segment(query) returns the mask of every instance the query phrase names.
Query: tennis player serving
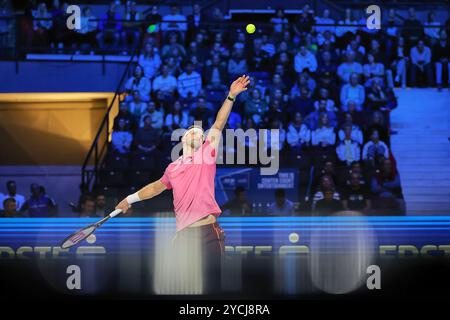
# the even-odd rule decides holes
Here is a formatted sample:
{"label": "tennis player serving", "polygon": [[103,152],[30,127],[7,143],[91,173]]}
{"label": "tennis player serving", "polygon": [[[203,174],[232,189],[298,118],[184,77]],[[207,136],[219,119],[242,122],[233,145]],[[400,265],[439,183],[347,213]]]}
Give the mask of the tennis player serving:
{"label": "tennis player serving", "polygon": [[[147,185],[135,193],[128,196],[119,203],[116,208],[126,212],[133,203],[155,197],[167,189],[173,189],[173,200],[176,223],[175,247],[182,245],[186,250],[198,252],[200,250],[204,267],[204,279],[211,290],[217,290],[220,283],[220,270],[221,260],[224,253],[224,234],[216,220],[221,211],[215,199],[214,181],[215,177],[217,151],[223,130],[228,120],[232,107],[237,95],[246,90],[250,81],[248,76],[243,75],[231,84],[228,96],[218,112],[217,117],[206,138],[201,126],[193,126],[187,129],[182,138],[183,155],[168,165],[162,177],[158,180]],[[190,243],[193,247],[189,247]]]}

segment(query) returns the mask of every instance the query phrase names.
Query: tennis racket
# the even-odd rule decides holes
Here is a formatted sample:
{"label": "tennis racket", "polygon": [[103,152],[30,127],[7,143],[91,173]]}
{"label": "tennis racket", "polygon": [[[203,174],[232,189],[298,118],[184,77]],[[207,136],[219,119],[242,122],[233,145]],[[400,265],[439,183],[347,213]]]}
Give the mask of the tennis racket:
{"label": "tennis racket", "polygon": [[88,237],[95,232],[95,230],[101,226],[105,222],[121,213],[123,211],[120,209],[116,209],[99,221],[95,223],[81,229],[67,237],[61,244],[61,248],[66,249],[71,247],[77,244]]}

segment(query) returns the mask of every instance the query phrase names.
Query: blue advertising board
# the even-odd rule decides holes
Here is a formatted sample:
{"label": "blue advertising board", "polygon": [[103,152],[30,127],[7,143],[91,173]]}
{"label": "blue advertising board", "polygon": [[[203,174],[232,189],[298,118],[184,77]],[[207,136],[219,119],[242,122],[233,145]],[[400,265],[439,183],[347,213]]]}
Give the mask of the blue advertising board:
{"label": "blue advertising board", "polygon": [[246,190],[248,199],[252,202],[257,203],[263,203],[274,202],[274,195],[275,189],[281,188],[285,190],[287,199],[297,203],[298,199],[298,178],[299,174],[298,169],[286,168],[280,169],[275,175],[261,175],[260,168],[218,168],[215,181],[216,195],[217,202],[221,205],[234,197],[234,191],[236,187],[242,187]]}
{"label": "blue advertising board", "polygon": [[[344,250],[362,241],[367,244],[367,249],[383,255],[399,255],[403,254],[426,255],[439,255],[450,256],[450,216],[431,217],[427,216],[403,217],[374,217],[349,216],[343,217],[223,217],[218,219],[226,234],[226,252],[231,253],[243,253],[252,255],[269,255],[290,252],[309,252],[334,248],[340,250]],[[153,252],[159,237],[172,237],[175,231],[174,218],[119,218],[113,219],[97,230],[93,241],[85,241],[75,247],[64,250],[59,247],[63,238],[77,230],[97,220],[89,218],[0,218],[0,259],[37,256],[45,258],[83,253],[129,254],[147,254]]]}

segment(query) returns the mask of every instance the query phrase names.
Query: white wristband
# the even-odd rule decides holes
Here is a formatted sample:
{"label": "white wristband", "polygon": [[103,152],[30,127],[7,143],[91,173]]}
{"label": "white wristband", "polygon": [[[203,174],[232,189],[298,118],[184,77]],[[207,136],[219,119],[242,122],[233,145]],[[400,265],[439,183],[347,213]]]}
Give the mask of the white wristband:
{"label": "white wristband", "polygon": [[129,205],[130,203],[130,205],[136,202],[142,201],[141,200],[139,196],[137,191],[136,193],[132,194],[127,196],[126,199]]}

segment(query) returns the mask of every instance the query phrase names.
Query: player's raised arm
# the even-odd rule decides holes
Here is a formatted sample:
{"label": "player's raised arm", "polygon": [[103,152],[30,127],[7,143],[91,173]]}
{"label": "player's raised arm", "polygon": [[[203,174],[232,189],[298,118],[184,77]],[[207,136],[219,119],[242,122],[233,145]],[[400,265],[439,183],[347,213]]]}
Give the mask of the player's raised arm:
{"label": "player's raised arm", "polygon": [[131,204],[140,201],[152,198],[158,195],[168,188],[159,180],[151,183],[142,188],[135,193],[128,196],[121,201],[114,209],[121,209],[124,213],[130,208]]}
{"label": "player's raised arm", "polygon": [[216,148],[221,138],[221,133],[227,122],[234,102],[237,96],[242,92],[246,90],[249,83],[250,83],[249,76],[243,75],[237,79],[231,84],[228,96],[219,110],[215,121],[208,133],[207,140]]}

